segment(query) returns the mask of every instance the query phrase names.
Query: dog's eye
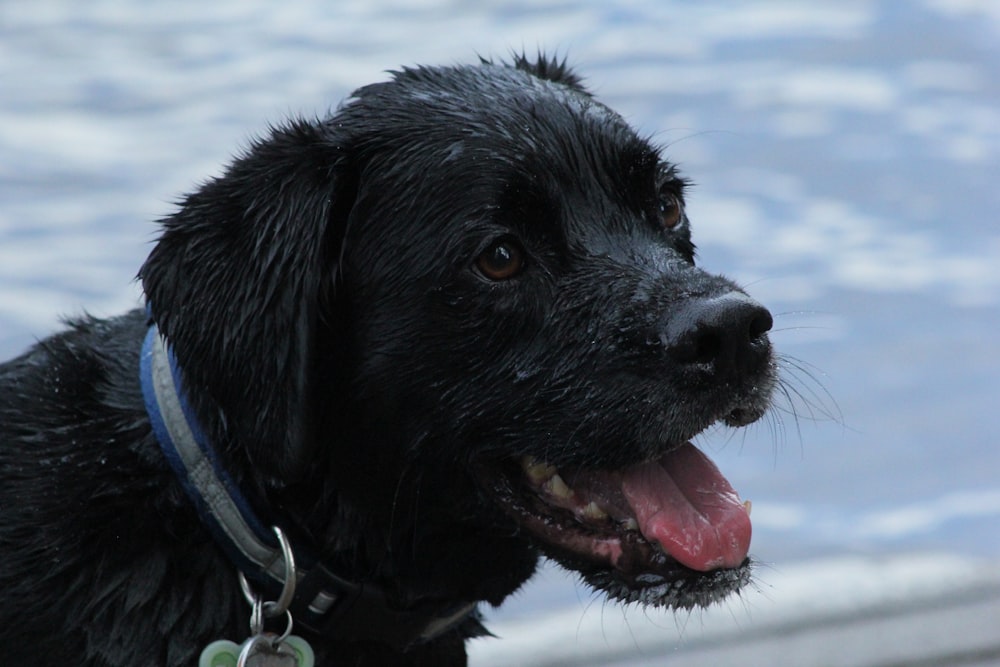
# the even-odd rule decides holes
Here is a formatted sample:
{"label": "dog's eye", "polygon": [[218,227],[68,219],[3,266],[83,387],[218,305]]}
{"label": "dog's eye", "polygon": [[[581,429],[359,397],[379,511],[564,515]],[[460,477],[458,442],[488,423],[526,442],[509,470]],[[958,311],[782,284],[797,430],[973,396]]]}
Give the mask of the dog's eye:
{"label": "dog's eye", "polygon": [[505,238],[494,242],[477,258],[476,265],[482,274],[489,279],[495,281],[503,281],[514,277],[522,271],[524,264],[524,252],[517,242],[509,238]]}
{"label": "dog's eye", "polygon": [[658,210],[660,218],[660,222],[666,230],[672,230],[679,224],[682,219],[682,208],[677,195],[669,192],[663,192],[659,199]]}

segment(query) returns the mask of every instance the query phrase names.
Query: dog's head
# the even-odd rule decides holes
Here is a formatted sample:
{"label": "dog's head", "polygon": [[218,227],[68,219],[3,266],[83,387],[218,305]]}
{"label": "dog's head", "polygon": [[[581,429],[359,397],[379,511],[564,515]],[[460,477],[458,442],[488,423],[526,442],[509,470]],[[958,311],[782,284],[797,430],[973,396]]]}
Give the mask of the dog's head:
{"label": "dog's head", "polygon": [[[173,345],[189,387],[196,387],[201,412],[217,414],[212,436],[222,441],[241,478],[251,479],[308,517],[302,523],[334,532],[347,515],[364,527],[364,551],[393,566],[371,566],[377,578],[399,577],[440,589],[455,579],[458,595],[498,601],[529,575],[541,550],[617,598],[681,607],[709,603],[746,583],[750,526],[747,512],[726,480],[688,441],[714,424],[745,425],[765,413],[775,378],[768,312],[729,280],[697,269],[685,203],[685,181],[657,149],[588,93],[565,67],[554,61],[411,69],[358,91],[329,119],[281,127],[184,202],[140,272],[155,320]],[[343,550],[345,538],[328,536],[325,542]]]}

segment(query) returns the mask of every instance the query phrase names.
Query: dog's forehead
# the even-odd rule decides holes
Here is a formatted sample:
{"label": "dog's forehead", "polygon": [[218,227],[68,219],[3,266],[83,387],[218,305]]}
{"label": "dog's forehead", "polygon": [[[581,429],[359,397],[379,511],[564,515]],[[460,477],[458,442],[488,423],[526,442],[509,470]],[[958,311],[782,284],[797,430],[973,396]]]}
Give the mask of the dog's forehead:
{"label": "dog's forehead", "polygon": [[[657,149],[633,130],[618,113],[593,99],[585,90],[504,66],[487,66],[406,70],[387,82],[361,88],[337,115],[348,126],[364,170],[361,181],[371,219],[392,220],[391,235],[384,224],[359,225],[354,231],[378,246],[378,255],[401,257],[415,255],[429,237],[438,239],[440,250],[455,261],[464,261],[484,239],[502,234],[504,229],[557,238],[560,245],[598,250],[595,245],[617,244],[618,220],[634,224],[654,192],[656,177],[663,169]],[[413,263],[437,265],[431,256],[421,255]]]}
{"label": "dog's forehead", "polygon": [[[461,153],[471,153],[474,159],[522,164],[538,158],[548,159],[554,169],[561,162],[579,162],[574,167],[605,161],[648,161],[658,152],[642,138],[616,112],[596,100],[582,88],[537,77],[531,73],[501,65],[486,64],[468,67],[405,69],[394,74],[392,80],[360,88],[342,106],[338,115],[352,120],[366,147],[445,164]],[[490,165],[481,162],[478,166],[484,169]]]}

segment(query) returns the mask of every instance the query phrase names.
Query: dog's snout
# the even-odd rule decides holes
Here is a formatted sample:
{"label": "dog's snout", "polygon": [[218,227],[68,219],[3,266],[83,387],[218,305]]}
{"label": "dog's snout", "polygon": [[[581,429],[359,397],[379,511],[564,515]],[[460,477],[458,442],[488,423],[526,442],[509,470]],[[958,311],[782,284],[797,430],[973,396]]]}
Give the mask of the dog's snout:
{"label": "dog's snout", "polygon": [[731,292],[719,297],[694,299],[687,302],[668,318],[662,334],[662,340],[671,359],[677,363],[710,365],[719,376],[751,372],[766,358],[769,347],[766,335],[774,323],[770,312],[760,303],[740,292]]}

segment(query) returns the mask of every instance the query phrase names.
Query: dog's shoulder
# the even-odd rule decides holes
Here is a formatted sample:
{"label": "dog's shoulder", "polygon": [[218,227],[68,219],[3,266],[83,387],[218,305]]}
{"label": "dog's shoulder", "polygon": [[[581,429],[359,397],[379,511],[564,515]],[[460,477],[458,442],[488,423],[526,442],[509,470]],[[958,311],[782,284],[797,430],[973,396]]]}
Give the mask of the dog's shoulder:
{"label": "dog's shoulder", "polygon": [[2,451],[9,450],[12,444],[42,427],[57,426],[50,421],[60,421],[60,411],[64,412],[67,425],[79,424],[82,412],[96,418],[104,408],[100,405],[108,401],[118,403],[122,395],[132,396],[131,387],[122,387],[122,383],[138,382],[138,378],[122,378],[123,374],[132,375],[132,369],[137,363],[139,350],[134,341],[141,341],[146,319],[140,309],[122,316],[105,320],[87,315],[69,320],[64,330],[39,341],[23,354],[0,365],[0,428],[5,446]]}

